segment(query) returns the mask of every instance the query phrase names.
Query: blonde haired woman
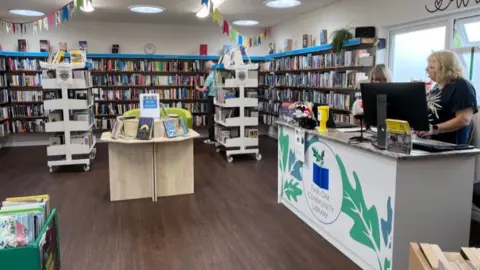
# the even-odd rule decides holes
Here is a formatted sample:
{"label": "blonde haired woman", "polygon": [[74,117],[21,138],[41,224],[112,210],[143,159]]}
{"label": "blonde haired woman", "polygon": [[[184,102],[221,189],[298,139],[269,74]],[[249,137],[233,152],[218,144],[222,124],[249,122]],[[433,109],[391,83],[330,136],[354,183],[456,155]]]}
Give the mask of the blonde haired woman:
{"label": "blonde haired woman", "polygon": [[478,112],[476,97],[476,92],[472,84],[462,77],[463,68],[459,58],[454,52],[445,50],[432,53],[428,58],[428,65],[426,69],[429,76],[436,84],[427,96],[429,113],[429,118],[431,127],[429,132],[418,132],[418,136],[431,136],[432,139],[455,144],[467,144],[469,137],[473,115]]}

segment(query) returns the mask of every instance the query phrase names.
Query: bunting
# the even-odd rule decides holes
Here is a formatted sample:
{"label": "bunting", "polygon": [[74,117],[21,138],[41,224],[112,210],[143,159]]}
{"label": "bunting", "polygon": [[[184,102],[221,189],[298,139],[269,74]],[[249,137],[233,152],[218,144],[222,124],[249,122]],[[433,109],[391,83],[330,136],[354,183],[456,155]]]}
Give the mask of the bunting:
{"label": "bunting", "polygon": [[269,33],[270,29],[266,29],[261,33],[257,36],[253,37],[246,37],[231,26],[230,22],[226,20],[216,7],[213,11],[213,22],[218,24],[219,27],[222,28],[222,33],[227,35],[231,41],[236,41],[237,45],[243,46],[243,47],[247,48],[259,46],[263,43]]}
{"label": "bunting", "polygon": [[18,33],[22,35],[30,33],[36,34],[53,28],[72,19],[74,15],[76,15],[78,8],[83,5],[83,0],[74,0],[57,10],[38,19],[29,22],[17,23],[0,19],[0,28],[8,33],[18,34]]}

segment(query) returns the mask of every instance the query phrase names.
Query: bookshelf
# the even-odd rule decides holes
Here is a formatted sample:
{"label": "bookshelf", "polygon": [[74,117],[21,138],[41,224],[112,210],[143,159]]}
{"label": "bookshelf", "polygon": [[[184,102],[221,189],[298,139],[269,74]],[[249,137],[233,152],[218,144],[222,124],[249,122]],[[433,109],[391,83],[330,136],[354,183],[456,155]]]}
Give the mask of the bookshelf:
{"label": "bookshelf", "polygon": [[40,65],[40,61],[45,61],[48,55],[44,53],[8,53],[5,57],[6,70],[8,90],[8,116],[9,120],[7,125],[12,133],[20,133],[45,132],[45,122],[46,118],[43,105],[42,78],[42,73]]}
{"label": "bookshelf", "polygon": [[375,39],[353,39],[344,43],[344,49],[338,53],[334,53],[330,44],[269,55],[265,57],[265,62],[260,65],[259,80],[260,87],[259,94],[260,99],[259,106],[262,123],[269,125],[269,135],[276,137],[275,122],[278,118],[280,106],[282,102],[308,101],[317,104],[329,104],[336,122],[351,124],[353,120],[351,116],[351,107],[359,91],[354,89],[359,80],[366,79],[369,72],[375,65]]}
{"label": "bookshelf", "polygon": [[162,102],[167,107],[178,107],[189,110],[192,114],[195,127],[206,126],[206,96],[195,90],[195,85],[203,85],[208,73],[204,72],[204,63],[212,57],[191,57],[161,56],[157,58],[148,58],[140,54],[137,58],[131,55],[121,55],[117,58],[101,56],[90,58],[93,65],[92,73],[94,89],[96,128],[104,130],[110,129],[114,124],[116,116],[121,115],[127,111],[138,107],[139,95],[143,93],[158,93]]}
{"label": "bookshelf", "polygon": [[9,104],[8,86],[6,74],[7,72],[6,57],[0,55],[0,139],[5,137],[10,134],[9,113],[8,114],[9,108],[8,106]]}

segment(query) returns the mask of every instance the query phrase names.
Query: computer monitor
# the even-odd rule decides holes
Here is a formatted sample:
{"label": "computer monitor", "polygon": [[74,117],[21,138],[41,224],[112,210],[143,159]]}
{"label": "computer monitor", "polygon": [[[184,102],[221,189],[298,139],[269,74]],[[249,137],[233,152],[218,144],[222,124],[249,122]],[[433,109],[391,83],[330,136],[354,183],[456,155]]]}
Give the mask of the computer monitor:
{"label": "computer monitor", "polygon": [[364,118],[367,125],[373,126],[377,126],[377,95],[386,95],[387,109],[387,118],[392,119],[408,121],[411,128],[418,131],[428,131],[429,127],[428,112],[427,108],[426,91],[425,83],[417,82],[413,83],[373,83],[361,84],[362,101],[364,112]]}

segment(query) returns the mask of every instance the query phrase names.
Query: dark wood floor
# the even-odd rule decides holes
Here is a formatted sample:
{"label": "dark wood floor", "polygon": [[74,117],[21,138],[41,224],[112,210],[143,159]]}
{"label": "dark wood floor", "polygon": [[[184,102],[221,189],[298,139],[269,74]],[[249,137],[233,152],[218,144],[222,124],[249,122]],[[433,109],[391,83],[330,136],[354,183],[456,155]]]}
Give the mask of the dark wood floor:
{"label": "dark wood floor", "polygon": [[48,172],[45,147],[0,148],[0,198],[45,193],[51,194],[52,206],[58,208],[63,269],[73,270],[82,269],[134,270],[165,269],[276,269],[358,269],[355,265],[283,206],[276,204],[277,185],[276,141],[264,137],[261,141],[262,161],[258,162],[249,157],[237,158],[232,165],[211,146],[206,146],[200,141],[195,141],[195,195],[161,198],[156,204],[147,199],[110,203],[109,198],[107,145],[98,145],[96,158],[91,172],[81,172],[81,168],[64,170],[52,174]]}
{"label": "dark wood floor", "polygon": [[231,164],[211,146],[206,146],[199,141],[195,141],[195,195],[161,198],[156,204],[147,199],[110,203],[109,198],[107,145],[98,145],[97,156],[91,172],[81,172],[81,168],[64,170],[52,174],[48,172],[45,147],[0,148],[0,199],[7,197],[46,193],[52,196],[52,206],[59,210],[59,218],[63,269],[71,270],[84,269],[94,270],[99,269],[113,270],[204,269],[250,269],[254,270],[273,269],[359,269],[355,265],[299,219],[276,201],[277,188],[276,141],[262,137],[261,144],[262,161],[258,162],[249,157],[238,158]]}

